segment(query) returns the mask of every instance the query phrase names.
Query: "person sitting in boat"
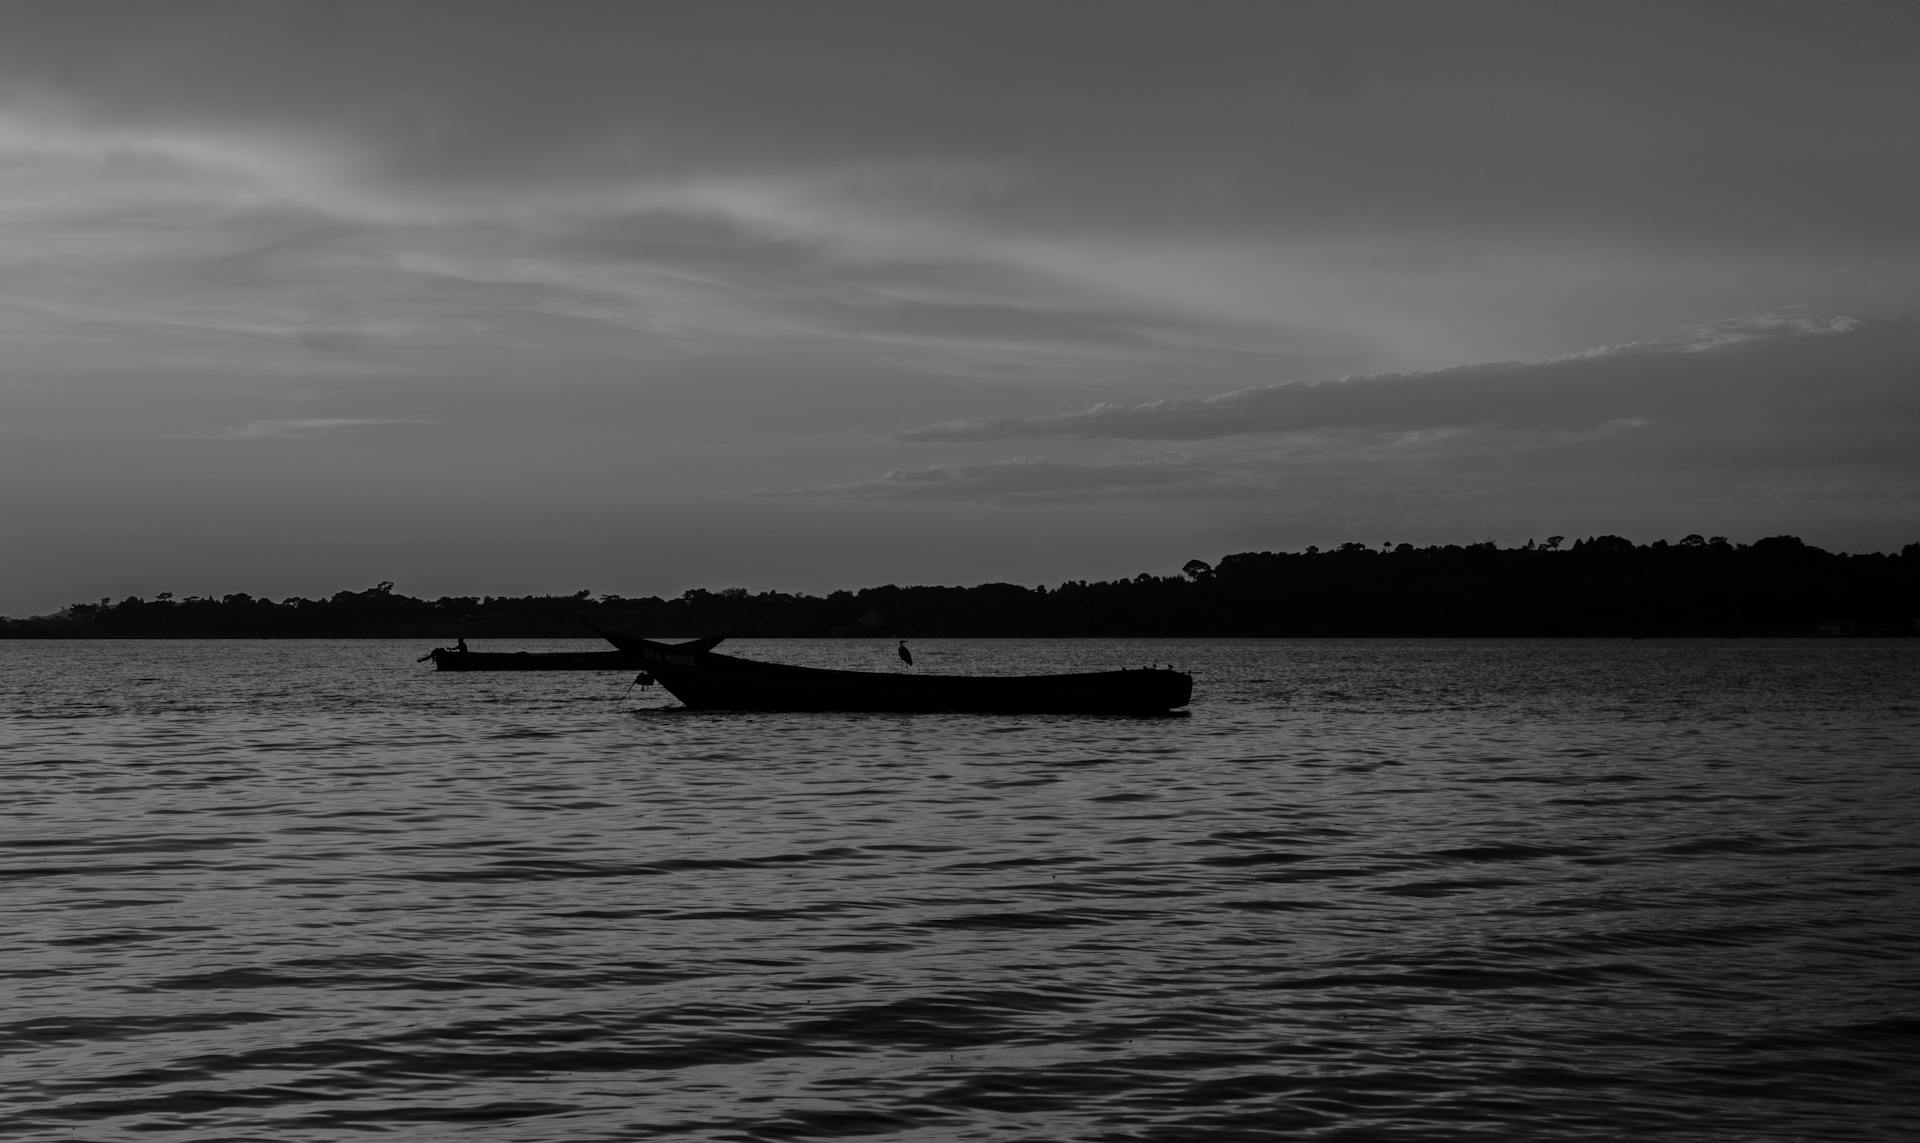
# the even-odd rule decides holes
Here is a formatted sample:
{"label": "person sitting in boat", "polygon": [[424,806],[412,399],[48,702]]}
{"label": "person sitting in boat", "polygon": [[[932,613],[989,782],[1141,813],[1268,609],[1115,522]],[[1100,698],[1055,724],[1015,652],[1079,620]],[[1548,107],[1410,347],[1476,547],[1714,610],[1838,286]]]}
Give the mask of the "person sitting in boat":
{"label": "person sitting in boat", "polygon": [[468,653],[469,649],[463,637],[457,637],[454,652],[462,654]]}

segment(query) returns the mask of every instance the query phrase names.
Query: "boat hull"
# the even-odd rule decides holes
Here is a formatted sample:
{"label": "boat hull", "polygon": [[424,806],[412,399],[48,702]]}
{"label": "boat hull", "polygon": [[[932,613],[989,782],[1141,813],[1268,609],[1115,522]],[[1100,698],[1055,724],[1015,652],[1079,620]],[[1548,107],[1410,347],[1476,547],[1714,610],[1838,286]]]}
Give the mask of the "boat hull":
{"label": "boat hull", "polygon": [[824,669],[765,663],[661,644],[631,636],[602,633],[680,701],[690,708],[706,710],[1031,713],[1159,714],[1187,705],[1191,698],[1192,676],[1159,668],[1071,674],[1012,676],[959,676],[909,672],[887,673]]}

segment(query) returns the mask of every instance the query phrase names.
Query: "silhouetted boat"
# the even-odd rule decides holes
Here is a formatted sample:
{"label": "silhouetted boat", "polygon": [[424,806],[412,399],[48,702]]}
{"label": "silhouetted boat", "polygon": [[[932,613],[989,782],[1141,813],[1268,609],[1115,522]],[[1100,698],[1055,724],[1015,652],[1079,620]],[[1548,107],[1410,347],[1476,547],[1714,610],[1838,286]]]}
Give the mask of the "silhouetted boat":
{"label": "silhouetted boat", "polygon": [[602,631],[603,635],[687,707],[700,709],[806,711],[1074,713],[1161,713],[1189,704],[1192,688],[1192,676],[1168,669],[1146,668],[1088,673],[1015,676],[964,676],[909,672],[875,672],[827,669],[767,663]]}
{"label": "silhouetted boat", "polygon": [[[633,655],[622,651],[562,652],[477,652],[437,647],[427,655],[440,671],[581,671],[604,670],[633,671],[643,666]],[[682,643],[662,645],[699,651],[709,651],[724,640],[725,636],[711,636]]]}

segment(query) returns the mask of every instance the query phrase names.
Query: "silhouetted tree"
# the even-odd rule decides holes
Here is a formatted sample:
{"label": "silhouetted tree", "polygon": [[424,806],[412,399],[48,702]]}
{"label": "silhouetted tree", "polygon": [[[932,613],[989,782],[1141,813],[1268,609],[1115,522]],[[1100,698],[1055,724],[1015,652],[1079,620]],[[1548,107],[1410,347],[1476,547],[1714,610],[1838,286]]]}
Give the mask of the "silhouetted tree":
{"label": "silhouetted tree", "polygon": [[1401,542],[1389,552],[1347,542],[1328,552],[1245,552],[1185,563],[1179,576],[1140,575],[1110,582],[1066,581],[1051,590],[998,582],[967,587],[885,585],[819,596],[691,588],[676,599],[617,596],[444,597],[430,602],[396,594],[391,581],[317,600],[294,597],[278,603],[242,592],[177,600],[171,593],[71,605],[55,616],[0,620],[0,636],[417,636],[427,638],[581,635],[592,625],[663,635],[896,635],[1560,635],[1856,632],[1911,635],[1920,611],[1920,543],[1906,544],[1898,554],[1835,555],[1790,536],[1770,536],[1743,547],[1691,533],[1678,542],[1637,546],[1618,535],[1591,536],[1562,551],[1563,536],[1506,550],[1491,542],[1418,548]]}

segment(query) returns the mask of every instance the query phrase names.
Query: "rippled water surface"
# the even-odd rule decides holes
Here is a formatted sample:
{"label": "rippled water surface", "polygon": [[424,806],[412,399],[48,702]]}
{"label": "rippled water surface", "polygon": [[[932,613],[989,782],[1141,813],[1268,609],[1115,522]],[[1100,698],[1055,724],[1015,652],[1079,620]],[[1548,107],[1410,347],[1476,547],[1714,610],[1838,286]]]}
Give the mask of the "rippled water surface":
{"label": "rippled water surface", "polygon": [[[917,670],[1000,672],[1172,663],[1197,676],[1192,715],[1168,719],[694,714],[616,674],[435,674],[398,642],[0,642],[0,1138],[30,1140],[642,1139],[1203,1140],[1911,1139],[1920,1136],[1920,641],[920,641]],[[728,648],[753,657],[891,669],[891,642],[739,640]]]}

